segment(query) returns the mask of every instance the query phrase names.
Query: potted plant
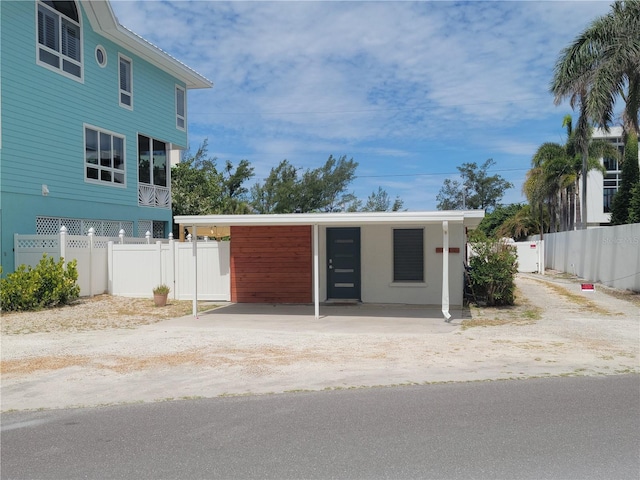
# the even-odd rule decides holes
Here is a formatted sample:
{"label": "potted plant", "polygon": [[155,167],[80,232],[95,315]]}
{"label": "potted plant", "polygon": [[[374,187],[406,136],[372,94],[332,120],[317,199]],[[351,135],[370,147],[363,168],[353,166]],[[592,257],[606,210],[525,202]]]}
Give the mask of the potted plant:
{"label": "potted plant", "polygon": [[153,290],[154,298],[154,302],[156,306],[160,307],[161,306],[165,306],[167,301],[168,295],[171,289],[167,285],[163,284],[156,286]]}

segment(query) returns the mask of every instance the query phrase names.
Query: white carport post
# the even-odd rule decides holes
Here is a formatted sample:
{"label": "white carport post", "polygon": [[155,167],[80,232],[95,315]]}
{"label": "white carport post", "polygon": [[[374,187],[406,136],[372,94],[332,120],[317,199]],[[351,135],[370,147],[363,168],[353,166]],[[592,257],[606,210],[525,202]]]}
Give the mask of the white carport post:
{"label": "white carport post", "polygon": [[192,313],[193,317],[197,318],[197,284],[198,286],[197,277],[198,277],[197,272],[197,229],[196,225],[192,225],[192,248],[194,283],[193,298],[192,309]]}
{"label": "white carport post", "polygon": [[314,286],[314,310],[315,320],[319,319],[319,228],[318,224],[313,224],[313,270],[314,280],[313,278]]}
{"label": "white carport post", "polygon": [[442,221],[443,237],[443,246],[442,250],[443,256],[442,290],[442,312],[445,318],[445,322],[449,322],[451,318],[449,311],[449,240],[448,221]]}

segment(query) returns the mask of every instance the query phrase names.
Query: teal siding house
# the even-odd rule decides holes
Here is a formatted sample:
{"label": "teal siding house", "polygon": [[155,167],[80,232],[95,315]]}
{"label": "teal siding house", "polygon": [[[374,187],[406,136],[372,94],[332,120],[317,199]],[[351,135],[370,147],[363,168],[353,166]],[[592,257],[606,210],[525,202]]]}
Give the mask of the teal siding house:
{"label": "teal siding house", "polygon": [[212,88],[212,82],[119,24],[108,1],[2,0],[0,4],[0,221],[0,253],[4,274],[13,271],[13,234],[56,234],[63,224],[71,235],[84,235],[92,226],[98,235],[117,237],[122,228],[128,236],[143,236],[149,230],[155,238],[165,238],[171,230],[170,166],[187,146],[187,93],[189,89]]}

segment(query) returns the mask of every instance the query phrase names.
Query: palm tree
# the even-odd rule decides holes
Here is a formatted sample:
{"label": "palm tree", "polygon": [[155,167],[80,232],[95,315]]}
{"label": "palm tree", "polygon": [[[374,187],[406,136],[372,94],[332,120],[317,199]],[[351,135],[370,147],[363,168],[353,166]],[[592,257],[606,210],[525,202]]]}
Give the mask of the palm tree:
{"label": "palm tree", "polygon": [[[591,140],[592,129],[588,129],[586,133],[586,143],[581,137],[584,133],[579,134],[573,129],[571,115],[566,115],[563,120],[563,125],[567,130],[567,142],[563,145],[556,143],[546,143],[540,146],[532,158],[532,168],[528,173],[523,189],[535,213],[539,209],[548,211],[550,232],[562,231],[574,229],[574,220],[581,225],[581,214],[584,210],[580,205],[579,184],[581,178],[586,178],[586,172],[596,169],[603,171],[603,167],[598,160],[603,156],[617,156],[617,150],[610,143],[599,139]],[[582,158],[584,152],[582,145],[587,145],[587,159],[585,163]]]}
{"label": "palm tree", "polygon": [[615,100],[620,96],[625,102],[623,121],[625,132],[633,130],[638,134],[639,128],[638,114],[640,106],[640,0],[618,0],[612,6],[612,11],[606,15],[597,19],[578,36],[571,45],[563,49],[556,64],[550,88],[556,104],[569,97],[572,109],[579,107],[580,113],[576,130],[576,145],[581,154],[582,164],[581,174],[583,185],[582,209],[583,215],[582,227],[586,227],[586,174],[588,170],[590,119],[606,130],[613,120]]}

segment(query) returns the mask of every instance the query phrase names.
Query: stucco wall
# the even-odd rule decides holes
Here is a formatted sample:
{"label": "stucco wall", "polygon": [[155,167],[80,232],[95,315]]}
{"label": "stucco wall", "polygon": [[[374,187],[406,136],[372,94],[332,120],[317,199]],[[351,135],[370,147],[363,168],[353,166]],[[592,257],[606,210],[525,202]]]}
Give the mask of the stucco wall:
{"label": "stucco wall", "polygon": [[[437,253],[435,248],[442,247],[442,225],[425,225],[424,253],[425,269],[425,282],[418,284],[405,283],[393,284],[393,226],[361,226],[361,261],[362,301],[366,303],[394,303],[440,305],[442,298],[442,253]],[[463,296],[464,231],[462,224],[449,224],[450,237],[449,244],[450,248],[460,248],[459,253],[449,253],[450,297],[451,305],[461,305]],[[320,289],[320,301],[327,299],[327,282],[326,227],[321,227],[320,232],[319,257]],[[399,225],[395,228],[418,228],[414,225],[405,226]]]}

